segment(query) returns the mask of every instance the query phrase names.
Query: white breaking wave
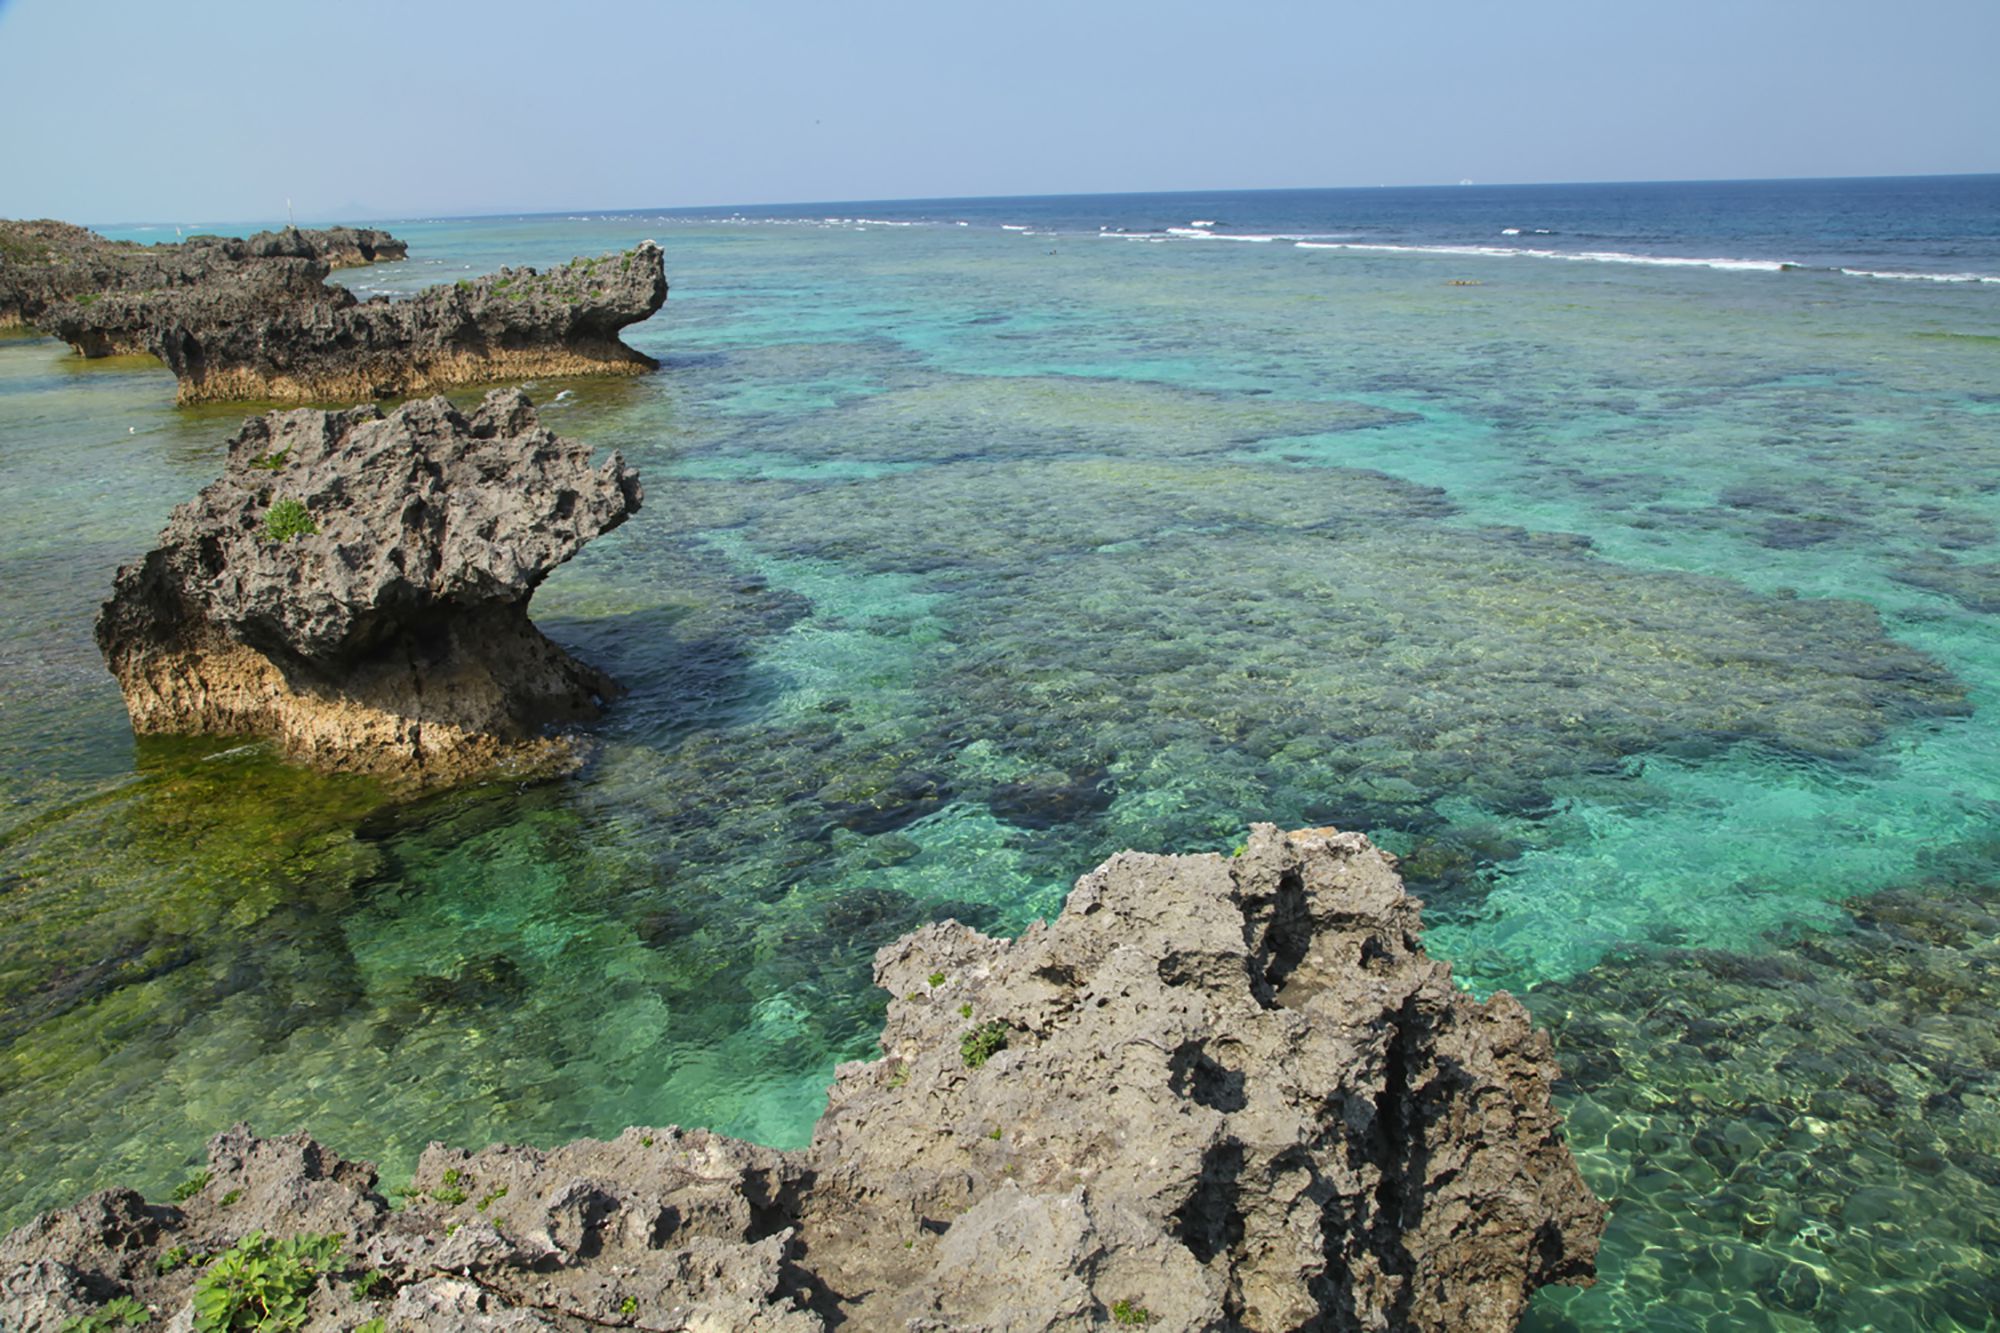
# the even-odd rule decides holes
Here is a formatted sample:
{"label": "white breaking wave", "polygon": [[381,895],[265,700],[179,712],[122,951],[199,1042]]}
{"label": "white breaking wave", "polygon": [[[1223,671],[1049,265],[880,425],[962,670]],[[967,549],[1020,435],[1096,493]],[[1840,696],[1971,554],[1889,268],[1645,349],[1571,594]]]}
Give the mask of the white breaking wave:
{"label": "white breaking wave", "polygon": [[1936,273],[1864,270],[1843,268],[1838,271],[1847,276],[1908,281],[1922,281],[1951,283],[2000,284],[2000,275],[1986,275],[1970,273]]}
{"label": "white breaking wave", "polygon": [[[1676,268],[1698,267],[1724,271],[1761,272],[1813,271],[1811,266],[1792,261],[1736,258],[1645,255],[1613,251],[1560,251],[1542,248],[1474,245],[1405,245],[1369,242],[1330,242],[1303,240],[1294,243],[1297,249],[1432,254],[1490,258],[1532,258]],[[1869,270],[1843,268],[1818,270],[1853,277],[1896,280],[2000,285],[2000,275]]]}
{"label": "white breaking wave", "polygon": [[1166,229],[1166,235],[1206,240],[1256,243],[1325,241],[1346,239],[1355,233],[1276,233],[1268,234],[1246,233],[1221,233],[1212,231],[1170,227]]}
{"label": "white breaking wave", "polygon": [[1702,267],[1722,270],[1775,272],[1797,269],[1800,265],[1787,261],[1741,259],[1714,257],[1653,256],[1607,251],[1586,251],[1568,252],[1537,248],[1469,245],[1400,245],[1384,243],[1328,242],[1299,241],[1295,248],[1314,250],[1342,250],[1393,253],[1417,253],[1496,258],[1525,257],[1575,261],[1669,267]]}

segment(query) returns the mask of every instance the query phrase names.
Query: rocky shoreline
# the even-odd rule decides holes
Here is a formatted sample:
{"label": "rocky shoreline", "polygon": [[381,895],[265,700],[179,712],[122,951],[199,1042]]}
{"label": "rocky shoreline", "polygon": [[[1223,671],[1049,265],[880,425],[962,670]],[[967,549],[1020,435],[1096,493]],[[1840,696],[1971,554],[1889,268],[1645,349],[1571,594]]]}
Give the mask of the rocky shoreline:
{"label": "rocky shoreline", "polygon": [[336,412],[301,409],[251,418],[230,442],[224,475],[175,511],[153,552],[120,572],[96,625],[99,648],[120,684],[135,733],[262,735],[289,757],[326,769],[369,772],[418,789],[499,774],[517,776],[559,769],[574,760],[573,742],[550,727],[594,718],[619,687],[545,638],[527,618],[529,600],[549,572],[639,509],[639,478],[615,455],[593,467],[590,446],[546,431],[519,390],[493,391],[469,414],[440,397],[409,403],[386,416],[371,406]]}
{"label": "rocky shoreline", "polygon": [[620,254],[583,258],[545,272],[516,268],[425,290],[411,299],[360,298],[325,279],[333,267],[404,256],[406,245],[385,233],[352,229],[261,233],[246,240],[201,238],[159,247],[110,242],[66,223],[0,223],[0,323],[31,323],[89,358],[149,352],[176,374],[180,404],[222,401],[347,402],[416,395],[454,386],[532,377],[642,373],[658,363],[620,341],[621,330],[658,312],[668,292],[661,249],[651,240]]}
{"label": "rocky shoreline", "polygon": [[376,1173],[298,1134],[262,1141],[240,1126],[212,1142],[209,1168],[167,1204],[115,1188],[33,1221],[0,1242],[0,1325],[45,1333],[114,1303],[189,1328],[194,1307],[236,1299],[244,1255],[294,1282],[301,1328],[410,1330],[767,1329],[1054,1330],[1130,1324],[1159,1329],[1509,1329],[1539,1285],[1590,1282],[1605,1211],[1581,1181],[1550,1103],[1551,1047],[1510,997],[1475,1004],[1420,947],[1419,905],[1404,893],[1392,860],[1357,834],[1260,826],[1237,857],[1120,854],[1078,881],[1059,919],[1008,943],[951,922],[928,926],[880,951],[874,974],[891,997],[878,1060],[841,1066],[810,1148],[782,1153],[696,1130],[640,1129],[554,1148],[428,1149],[400,1207],[378,1193]]}
{"label": "rocky shoreline", "polygon": [[371,228],[286,229],[240,238],[202,236],[156,245],[112,241],[73,224],[43,218],[35,221],[0,221],[0,329],[34,326],[64,302],[83,299],[89,304],[115,293],[159,292],[196,286],[230,272],[284,266],[285,261],[307,261],[327,271],[404,259],[408,244],[386,232]]}

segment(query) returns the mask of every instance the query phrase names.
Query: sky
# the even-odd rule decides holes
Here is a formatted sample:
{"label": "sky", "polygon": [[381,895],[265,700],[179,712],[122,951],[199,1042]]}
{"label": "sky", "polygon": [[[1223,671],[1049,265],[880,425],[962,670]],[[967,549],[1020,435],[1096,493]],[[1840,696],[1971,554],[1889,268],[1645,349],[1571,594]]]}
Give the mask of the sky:
{"label": "sky", "polygon": [[301,222],[511,212],[1151,190],[2000,172],[2000,0],[1678,0],[1672,5],[1560,0],[1203,1],[713,0],[697,3],[217,0],[0,0],[0,217],[54,216],[87,223],[267,221],[294,211]]}

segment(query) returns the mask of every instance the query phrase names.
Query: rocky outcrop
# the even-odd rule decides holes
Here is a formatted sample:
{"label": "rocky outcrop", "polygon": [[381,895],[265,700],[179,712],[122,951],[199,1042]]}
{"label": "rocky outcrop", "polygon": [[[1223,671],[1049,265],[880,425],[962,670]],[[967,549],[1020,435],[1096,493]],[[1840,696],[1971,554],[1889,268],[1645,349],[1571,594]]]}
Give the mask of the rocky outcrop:
{"label": "rocky outcrop", "polygon": [[544,273],[524,268],[428,289],[412,298],[361,300],[345,288],[326,284],[324,259],[274,260],[216,272],[204,281],[170,288],[122,291],[52,306],[38,318],[38,325],[89,357],[143,349],[175,372],[181,404],[233,400],[320,402],[399,397],[465,384],[534,377],[643,372],[658,363],[620,342],[619,331],[656,313],[668,295],[661,250],[650,240],[623,254],[577,260]]}
{"label": "rocky outcrop", "polygon": [[173,514],[155,550],[120,572],[97,623],[97,642],[122,689],[135,732],[269,736],[294,758],[327,768],[373,772],[422,787],[498,772],[529,772],[568,762],[573,744],[549,726],[593,718],[618,687],[544,637],[527,618],[530,597],[549,572],[639,508],[639,478],[616,455],[593,469],[588,446],[544,430],[520,391],[494,391],[468,416],[442,397],[410,403],[385,416],[371,406],[336,413],[302,409],[251,418],[229,444],[225,474]]}
{"label": "rocky outcrop", "polygon": [[1237,857],[1119,855],[1078,881],[1060,918],[1009,944],[950,922],[916,931],[878,954],[875,977],[892,994],[880,1059],[841,1067],[810,1149],[781,1153],[699,1131],[630,1129],[609,1142],[425,1152],[401,1212],[375,1192],[373,1174],[302,1137],[257,1141],[240,1127],[217,1138],[194,1197],[169,1207],[115,1189],[33,1222],[0,1243],[0,1323],[35,1333],[121,1295],[165,1313],[185,1308],[202,1263],[251,1232],[341,1234],[348,1256],[310,1295],[317,1327],[346,1328],[378,1316],[392,1329],[1049,1330],[1137,1324],[1160,1330],[1511,1329],[1538,1285],[1590,1281],[1605,1212],[1580,1180],[1550,1105],[1551,1048],[1510,997],[1475,1004],[1419,948],[1418,903],[1405,896],[1390,859],[1357,834],[1264,827]]}
{"label": "rocky outcrop", "polygon": [[[263,232],[244,239],[201,236],[176,243],[152,245],[112,241],[82,227],[47,219],[27,222],[0,221],[0,327],[33,325],[64,302],[81,301],[84,309],[115,293],[160,293],[214,282],[226,275],[289,267],[283,261],[304,261],[315,287],[331,268],[350,267],[405,258],[408,245],[384,231],[351,227]],[[92,341],[86,355],[145,350],[140,341],[128,335],[124,341]]]}

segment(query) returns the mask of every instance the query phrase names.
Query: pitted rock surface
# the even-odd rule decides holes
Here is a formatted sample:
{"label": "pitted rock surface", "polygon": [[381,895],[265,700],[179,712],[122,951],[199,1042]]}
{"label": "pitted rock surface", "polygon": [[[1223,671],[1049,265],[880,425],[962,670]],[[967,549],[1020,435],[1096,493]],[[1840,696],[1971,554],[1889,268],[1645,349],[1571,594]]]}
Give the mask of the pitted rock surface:
{"label": "pitted rock surface", "polygon": [[[637,476],[616,455],[594,468],[589,446],[542,429],[527,397],[517,391],[492,391],[470,416],[442,398],[412,402],[385,416],[372,406],[339,412],[298,410],[251,418],[231,441],[224,475],[174,513],[151,554],[121,570],[96,626],[99,646],[123,690],[135,732],[263,735],[310,762],[439,784],[500,767],[533,767],[567,750],[544,726],[592,718],[617,687],[542,636],[527,618],[528,601],[548,573],[637,510],[643,497]],[[279,540],[272,526],[289,509],[314,530]]]}
{"label": "pitted rock surface", "polygon": [[619,331],[658,312],[668,292],[660,247],[648,240],[622,254],[578,259],[545,273],[523,268],[427,289],[408,300],[379,296],[363,302],[346,288],[324,283],[328,265],[321,258],[277,259],[209,270],[199,280],[162,288],[121,290],[50,306],[36,323],[87,357],[144,350],[159,358],[178,377],[178,402],[237,401],[325,402],[400,397],[457,385],[541,376],[641,373],[658,363],[620,341]]}
{"label": "pitted rock surface", "polygon": [[[878,1061],[842,1066],[810,1149],[780,1153],[696,1130],[643,1129],[554,1149],[430,1147],[399,1212],[374,1192],[374,1174],[302,1138],[258,1142],[240,1128],[216,1139],[209,1184],[178,1208],[113,1191],[36,1220],[0,1243],[0,1324],[36,1333],[122,1294],[184,1318],[198,1263],[160,1275],[153,1260],[176,1244],[211,1253],[253,1229],[342,1232],[351,1267],[314,1293],[314,1329],[384,1318],[390,1330],[476,1329],[1077,1330],[1135,1322],[1156,1330],[1511,1329],[1540,1284],[1590,1281],[1605,1213],[1578,1176],[1548,1098],[1555,1071],[1548,1044],[1508,996],[1475,1004],[1420,949],[1418,912],[1385,856],[1358,835],[1262,826],[1239,857],[1118,855],[1078,882],[1060,918],[1009,944],[950,923],[925,928],[880,951],[876,976],[893,997]],[[969,1032],[1005,1037],[981,1064],[967,1059]],[[357,1294],[352,1276],[379,1271],[386,1286]]]}

